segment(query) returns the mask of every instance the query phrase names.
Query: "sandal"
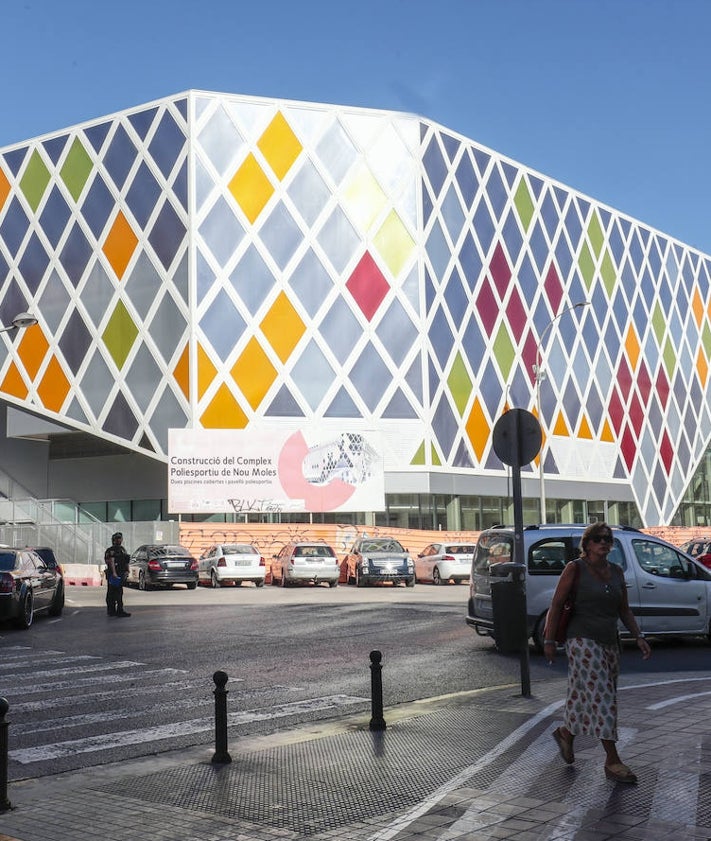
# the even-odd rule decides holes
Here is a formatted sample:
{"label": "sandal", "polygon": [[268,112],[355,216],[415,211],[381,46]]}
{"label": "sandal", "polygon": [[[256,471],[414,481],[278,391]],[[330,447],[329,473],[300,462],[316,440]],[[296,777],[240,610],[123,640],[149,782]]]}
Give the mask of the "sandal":
{"label": "sandal", "polygon": [[560,726],[553,731],[552,735],[559,748],[560,754],[565,763],[570,764],[574,764],[573,737],[566,738],[561,731]]}
{"label": "sandal", "polygon": [[629,767],[620,762],[609,765],[605,765],[605,775],[608,779],[618,783],[633,784],[637,784],[637,776],[633,773]]}

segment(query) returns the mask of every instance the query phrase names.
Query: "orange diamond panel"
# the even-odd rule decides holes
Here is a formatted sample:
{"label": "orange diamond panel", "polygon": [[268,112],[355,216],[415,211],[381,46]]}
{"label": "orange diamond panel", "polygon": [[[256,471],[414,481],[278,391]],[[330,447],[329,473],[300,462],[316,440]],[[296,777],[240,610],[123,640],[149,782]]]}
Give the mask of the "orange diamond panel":
{"label": "orange diamond panel", "polygon": [[70,389],[70,384],[60,365],[55,356],[52,356],[51,360],[41,381],[38,388],[38,395],[44,406],[55,413],[59,413]]}
{"label": "orange diamond panel", "polygon": [[122,212],[119,211],[106,239],[102,249],[117,277],[121,279],[138,243],[138,239]]}

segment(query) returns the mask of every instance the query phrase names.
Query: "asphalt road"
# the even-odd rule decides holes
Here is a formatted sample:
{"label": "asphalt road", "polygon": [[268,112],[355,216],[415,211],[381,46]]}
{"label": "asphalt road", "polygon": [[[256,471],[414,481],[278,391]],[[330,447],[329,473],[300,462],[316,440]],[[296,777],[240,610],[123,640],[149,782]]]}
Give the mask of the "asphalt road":
{"label": "asphalt road", "polygon": [[[70,587],[64,613],[60,618],[37,617],[29,632],[0,626],[0,695],[9,701],[9,779],[14,780],[197,745],[214,746],[214,672],[227,672],[229,740],[237,745],[241,734],[268,734],[300,724],[356,714],[367,724],[371,714],[370,651],[381,650],[384,708],[410,701],[493,686],[511,686],[512,695],[522,691],[522,659],[497,653],[490,639],[480,637],[464,623],[468,586],[418,585],[414,588],[297,587],[289,589],[247,586],[214,590],[126,591],[125,603],[131,618],[107,618],[102,588]],[[645,665],[632,645],[624,649],[623,672],[706,669],[708,646],[700,640],[678,643],[654,643],[654,658]],[[565,673],[564,657],[550,667],[533,652],[528,662],[532,687],[552,673]]]}

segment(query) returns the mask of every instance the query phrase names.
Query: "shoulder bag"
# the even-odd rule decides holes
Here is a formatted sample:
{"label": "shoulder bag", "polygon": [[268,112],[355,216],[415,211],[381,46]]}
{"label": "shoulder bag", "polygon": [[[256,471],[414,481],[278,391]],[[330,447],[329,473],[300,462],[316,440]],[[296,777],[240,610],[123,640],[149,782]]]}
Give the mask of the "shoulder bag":
{"label": "shoulder bag", "polygon": [[577,588],[579,572],[579,563],[577,560],[572,562],[575,566],[574,576],[571,589],[564,603],[560,613],[555,631],[554,639],[558,643],[565,643],[567,629],[569,622],[574,610]]}

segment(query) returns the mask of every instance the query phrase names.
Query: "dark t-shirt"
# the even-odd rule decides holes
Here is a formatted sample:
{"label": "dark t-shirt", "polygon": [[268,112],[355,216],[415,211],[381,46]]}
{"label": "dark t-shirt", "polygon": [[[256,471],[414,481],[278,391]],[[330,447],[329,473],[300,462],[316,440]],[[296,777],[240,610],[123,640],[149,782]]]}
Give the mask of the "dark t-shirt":
{"label": "dark t-shirt", "polygon": [[105,551],[105,561],[108,565],[109,559],[113,557],[117,575],[124,577],[128,572],[129,560],[129,556],[123,546],[116,546],[112,545]]}

